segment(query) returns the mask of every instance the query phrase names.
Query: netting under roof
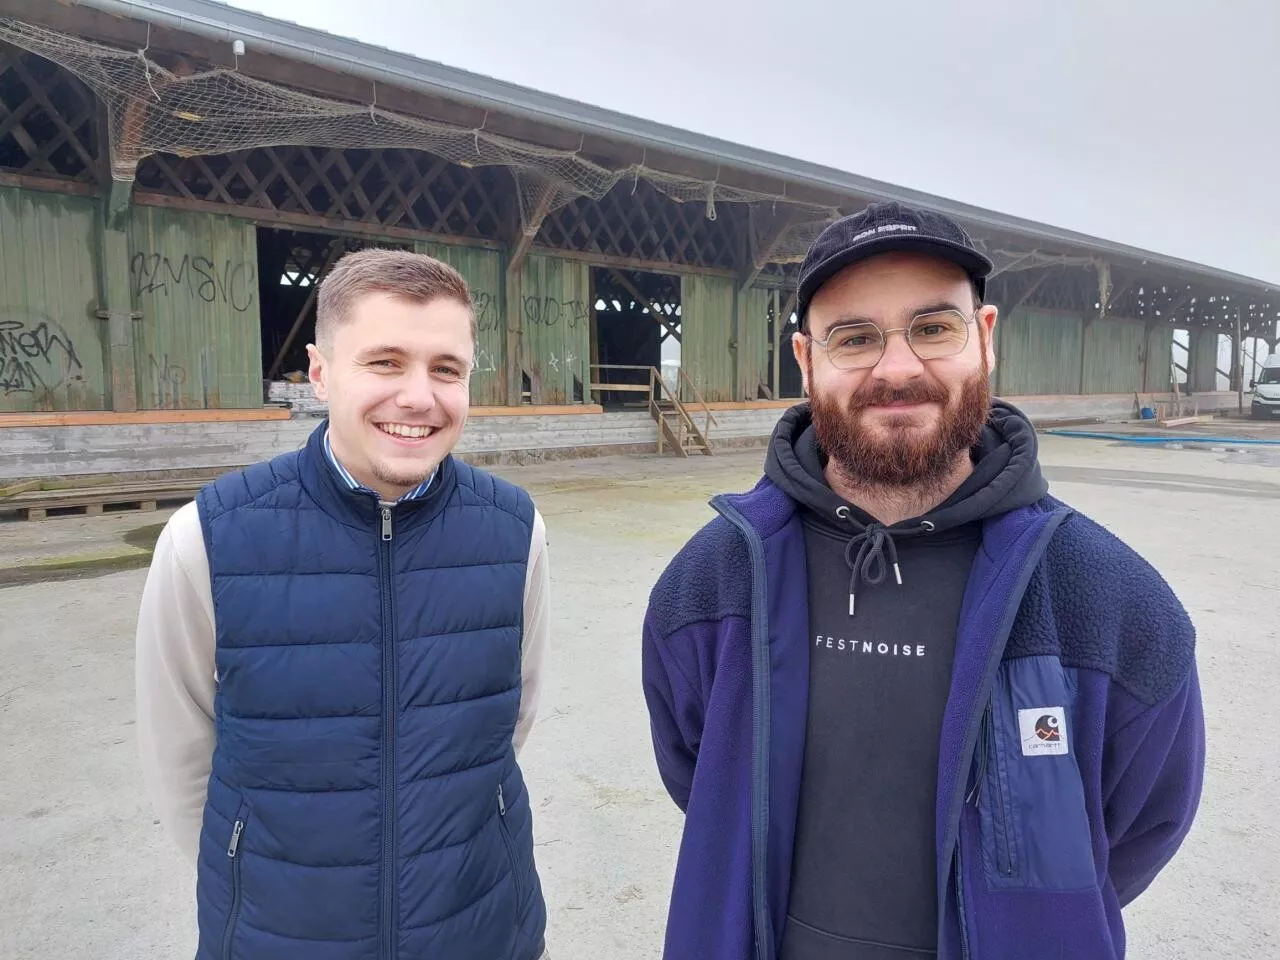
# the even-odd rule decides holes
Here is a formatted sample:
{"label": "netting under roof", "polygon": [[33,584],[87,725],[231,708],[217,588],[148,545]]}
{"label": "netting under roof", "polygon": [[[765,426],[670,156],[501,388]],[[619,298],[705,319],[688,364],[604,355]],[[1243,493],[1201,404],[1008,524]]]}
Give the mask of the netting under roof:
{"label": "netting under roof", "polygon": [[643,179],[674,201],[704,204],[706,217],[715,219],[717,202],[741,203],[791,211],[788,227],[769,238],[768,261],[799,260],[822,225],[839,216],[837,208],[793,201],[784,195],[748,190],[710,180],[668,173],[642,163],[611,170],[574,151],[549,148],[509,138],[480,127],[470,128],[393,113],[372,103],[353,104],[304,93],[223,68],[178,74],[157,63],[147,50],[126,51],[8,18],[0,18],[0,39],[54,62],[76,75],[105,102],[109,119],[112,177],[120,181],[133,180],[139,160],[152,153],[167,153],[185,157],[285,145],[343,148],[396,148],[420,150],[466,167],[500,165],[512,170],[519,194],[522,229],[532,236],[547,213],[583,195],[599,200],[621,181]]}

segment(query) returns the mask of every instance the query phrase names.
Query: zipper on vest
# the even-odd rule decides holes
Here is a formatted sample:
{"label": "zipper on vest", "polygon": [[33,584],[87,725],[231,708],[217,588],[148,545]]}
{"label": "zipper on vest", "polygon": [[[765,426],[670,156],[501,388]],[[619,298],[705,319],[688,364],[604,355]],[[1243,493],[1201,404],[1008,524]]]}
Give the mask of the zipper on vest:
{"label": "zipper on vest", "polygon": [[231,863],[231,878],[232,892],[227,921],[223,937],[223,946],[222,953],[224,960],[228,960],[232,955],[234,936],[236,930],[242,897],[241,888],[241,859],[238,854],[245,823],[243,814],[235,820],[226,853]]}
{"label": "zipper on vest", "polygon": [[516,903],[515,907],[516,919],[516,925],[518,928],[525,897],[524,885],[516,852],[515,841],[506,819],[507,811],[503,788],[499,783],[497,794],[499,814],[500,816],[499,827],[508,856],[512,872]]}
{"label": "zipper on vest", "polygon": [[396,654],[394,619],[392,544],[392,504],[379,500],[380,520],[379,568],[382,609],[382,778],[383,814],[381,882],[382,904],[381,944],[380,957],[384,960],[392,960],[397,954],[396,894],[397,890],[396,851],[397,830],[395,800],[396,761],[395,742],[395,729],[397,697]]}

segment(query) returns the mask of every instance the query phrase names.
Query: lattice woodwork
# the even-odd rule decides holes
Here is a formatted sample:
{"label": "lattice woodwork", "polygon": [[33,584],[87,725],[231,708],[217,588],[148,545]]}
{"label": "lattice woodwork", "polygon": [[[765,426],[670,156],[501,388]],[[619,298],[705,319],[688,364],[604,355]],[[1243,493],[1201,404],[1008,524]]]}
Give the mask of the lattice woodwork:
{"label": "lattice woodwork", "polygon": [[[1044,269],[1046,276],[1025,301],[1024,306],[1052,310],[1063,310],[1087,315],[1096,313],[1099,294],[1097,275],[1092,270],[1056,267]],[[1041,271],[1024,271],[1025,274],[1034,275]]]}
{"label": "lattice woodwork", "polygon": [[[285,254],[278,280],[282,285],[307,288],[327,276],[328,271],[336,261],[346,254],[374,246],[396,249],[412,249],[412,245],[382,242],[376,244],[357,237],[346,237],[336,238],[327,234],[304,232],[285,233],[294,240]],[[341,250],[335,254],[331,248],[335,241],[341,242]]]}
{"label": "lattice woodwork", "polygon": [[491,167],[469,169],[419,151],[397,149],[343,150],[308,147],[270,147],[226,154],[182,158],[160,153],[144,159],[138,166],[138,190],[231,205],[243,205],[322,218],[336,218],[443,235],[496,240],[504,233],[499,208],[503,191],[511,192],[504,171]]}
{"label": "lattice woodwork", "polygon": [[[679,277],[640,271],[597,269],[593,276],[595,298],[604,305],[601,312],[614,312],[628,315],[646,310],[649,305],[653,307],[663,328],[660,341],[665,342],[670,336],[680,341],[680,304],[681,282]],[[647,304],[638,302],[633,290],[642,295]],[[619,281],[620,275],[627,283]]]}
{"label": "lattice woodwork", "polygon": [[746,234],[745,212],[737,204],[717,203],[715,221],[707,218],[705,204],[693,202],[678,203],[642,181],[619,183],[598,202],[583,196],[552,212],[544,220],[536,240],[549,247],[645,262],[734,269],[739,258],[738,249]]}
{"label": "lattice woodwork", "polygon": [[798,284],[800,264],[792,262],[784,263],[768,263],[761,271],[756,283],[766,282],[770,285],[777,285],[786,288],[794,289]]}
{"label": "lattice woodwork", "polygon": [[96,183],[99,177],[97,126],[98,103],[84,85],[71,73],[47,60],[5,44],[0,44],[0,168],[21,174]]}
{"label": "lattice woodwork", "polygon": [[[1154,272],[1141,274],[1119,269],[1112,269],[1110,297],[1105,312],[1106,316],[1217,330],[1226,334],[1235,332],[1235,309],[1240,308],[1242,329],[1245,335],[1274,336],[1275,325],[1280,316],[1280,300],[1275,303],[1200,281],[1161,279]],[[1026,308],[1068,311],[1086,317],[1096,317],[1099,312],[1098,274],[1095,269],[1082,267],[1046,267],[1000,273],[988,285],[987,300],[1007,311],[1016,305]]]}

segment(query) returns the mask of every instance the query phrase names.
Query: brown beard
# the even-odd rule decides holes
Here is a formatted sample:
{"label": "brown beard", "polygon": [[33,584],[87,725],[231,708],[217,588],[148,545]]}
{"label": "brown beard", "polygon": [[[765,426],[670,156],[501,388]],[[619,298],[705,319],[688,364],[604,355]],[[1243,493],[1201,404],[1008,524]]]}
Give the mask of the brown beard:
{"label": "brown beard", "polygon": [[[977,443],[990,410],[991,398],[988,366],[984,352],[982,368],[964,383],[954,400],[936,380],[917,380],[897,390],[877,380],[842,405],[838,397],[819,392],[811,392],[810,403],[813,423],[820,446],[848,481],[858,485],[883,488],[929,488],[944,483],[954,470],[961,455]],[[862,412],[869,407],[896,402],[935,402],[942,406],[941,423],[924,435],[914,427],[897,432],[886,442],[861,427]],[[812,363],[809,359],[809,383],[813,384]]]}

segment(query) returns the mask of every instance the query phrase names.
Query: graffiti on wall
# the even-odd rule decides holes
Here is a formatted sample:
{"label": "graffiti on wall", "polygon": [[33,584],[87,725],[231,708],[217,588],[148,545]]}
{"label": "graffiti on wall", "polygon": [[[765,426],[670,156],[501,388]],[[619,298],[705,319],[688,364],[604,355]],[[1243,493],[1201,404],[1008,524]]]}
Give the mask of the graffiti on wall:
{"label": "graffiti on wall", "polygon": [[0,307],[0,393],[5,395],[17,393],[46,393],[85,379],[82,363],[77,355],[74,343],[63,327],[47,316],[20,308]]}
{"label": "graffiti on wall", "polygon": [[497,330],[502,326],[498,299],[486,291],[473,291],[473,298],[477,328],[478,332],[489,332]]}
{"label": "graffiti on wall", "polygon": [[586,304],[580,300],[562,301],[550,296],[544,297],[529,296],[524,299],[523,310],[526,322],[551,328],[563,322],[570,329],[575,329],[581,324],[585,324],[590,317]]}
{"label": "graffiti on wall", "polygon": [[178,363],[172,362],[167,353],[158,358],[153,354],[149,355],[149,362],[154,382],[156,403],[159,408],[177,408],[181,405],[182,389],[188,378],[186,369]]}
{"label": "graffiti on wall", "polygon": [[209,303],[221,302],[239,313],[247,312],[253,304],[257,291],[257,265],[248,260],[236,261],[229,259],[220,264],[203,255],[184,254],[180,259],[155,252],[138,252],[131,258],[130,269],[134,294],[140,301],[143,295],[173,297],[183,296]]}

